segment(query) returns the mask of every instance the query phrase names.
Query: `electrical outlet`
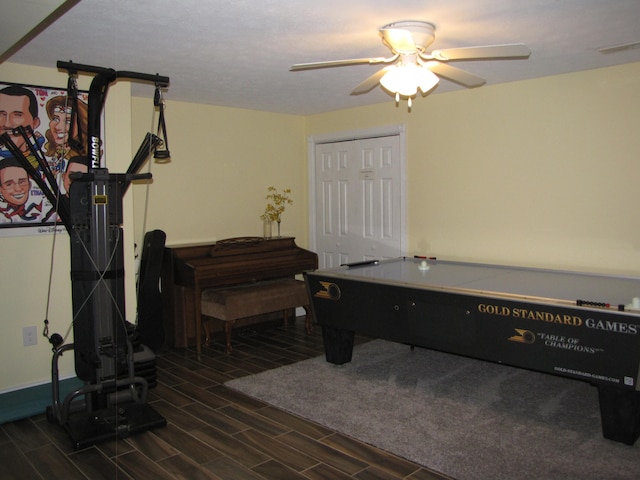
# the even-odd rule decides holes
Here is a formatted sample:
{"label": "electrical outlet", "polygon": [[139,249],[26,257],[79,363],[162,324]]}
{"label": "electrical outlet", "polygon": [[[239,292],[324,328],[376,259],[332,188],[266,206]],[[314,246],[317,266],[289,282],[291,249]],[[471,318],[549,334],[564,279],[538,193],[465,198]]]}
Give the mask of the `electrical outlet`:
{"label": "electrical outlet", "polygon": [[37,330],[36,326],[23,327],[23,345],[26,346],[37,345]]}

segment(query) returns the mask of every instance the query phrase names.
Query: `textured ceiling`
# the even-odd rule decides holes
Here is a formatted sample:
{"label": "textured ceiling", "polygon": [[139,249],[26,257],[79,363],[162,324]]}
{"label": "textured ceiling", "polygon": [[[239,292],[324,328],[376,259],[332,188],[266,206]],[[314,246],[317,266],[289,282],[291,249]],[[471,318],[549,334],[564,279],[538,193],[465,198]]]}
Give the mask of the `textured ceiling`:
{"label": "textured ceiling", "polygon": [[[427,0],[184,0],[84,0],[73,2],[34,0],[2,0],[9,2],[12,13],[41,4],[41,12],[51,11],[51,3],[66,4],[67,11],[52,19],[35,35],[31,29],[42,20],[32,15],[24,31],[34,37],[0,58],[9,62],[52,67],[60,60],[171,77],[171,84],[166,99],[285,113],[305,115],[394,100],[378,87],[365,95],[351,96],[351,90],[381,66],[359,65],[290,73],[289,67],[296,63],[354,58],[387,56],[389,52],[379,38],[378,27],[398,20],[423,20],[436,24],[436,39],[431,49],[525,42],[533,51],[529,59],[455,62],[457,66],[485,78],[489,85],[640,61],[640,48],[629,48],[609,54],[599,53],[598,48],[640,42],[640,0]],[[443,79],[431,95],[464,88]],[[134,86],[134,94],[153,95],[148,86]],[[5,16],[3,22],[21,15]]]}

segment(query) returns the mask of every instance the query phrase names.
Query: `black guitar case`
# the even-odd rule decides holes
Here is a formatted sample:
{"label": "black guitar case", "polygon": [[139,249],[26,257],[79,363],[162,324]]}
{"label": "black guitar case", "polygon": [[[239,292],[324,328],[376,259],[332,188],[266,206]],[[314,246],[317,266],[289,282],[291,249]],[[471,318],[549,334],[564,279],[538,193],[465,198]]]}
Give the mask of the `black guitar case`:
{"label": "black guitar case", "polygon": [[157,352],[165,343],[165,335],[163,323],[163,309],[160,282],[162,262],[166,238],[165,232],[161,230],[153,230],[145,234],[143,244],[138,282],[137,330],[140,342],[150,348],[153,352]]}

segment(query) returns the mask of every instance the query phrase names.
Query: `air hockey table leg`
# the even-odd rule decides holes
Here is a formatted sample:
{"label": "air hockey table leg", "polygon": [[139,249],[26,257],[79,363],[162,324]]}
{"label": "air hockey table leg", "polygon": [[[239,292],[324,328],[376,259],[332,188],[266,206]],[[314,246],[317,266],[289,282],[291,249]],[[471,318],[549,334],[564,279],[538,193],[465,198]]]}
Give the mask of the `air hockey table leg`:
{"label": "air hockey table leg", "polygon": [[355,332],[351,331],[323,325],[322,329],[326,360],[331,363],[338,365],[350,362],[352,358]]}
{"label": "air hockey table leg", "polygon": [[629,445],[633,445],[640,435],[640,392],[627,390],[608,386],[598,385],[599,398],[603,436],[610,440],[624,443]]}

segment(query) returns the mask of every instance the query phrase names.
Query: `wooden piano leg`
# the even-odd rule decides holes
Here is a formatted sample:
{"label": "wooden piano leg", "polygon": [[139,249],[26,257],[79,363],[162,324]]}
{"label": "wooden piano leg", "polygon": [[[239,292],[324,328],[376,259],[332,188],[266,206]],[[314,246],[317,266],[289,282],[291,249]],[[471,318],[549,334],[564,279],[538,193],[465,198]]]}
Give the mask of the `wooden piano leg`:
{"label": "wooden piano leg", "polygon": [[231,338],[232,334],[232,330],[235,323],[235,319],[230,321],[225,321],[224,323],[224,327],[226,343],[225,352],[226,354],[230,354],[232,351]]}
{"label": "wooden piano leg", "polygon": [[311,314],[310,306],[308,305],[303,305],[303,307],[305,311],[305,325],[306,333],[311,335],[313,328]]}
{"label": "wooden piano leg", "polygon": [[209,329],[208,327],[209,321],[208,317],[202,316],[202,325],[204,332],[204,346],[206,347],[210,346],[210,341],[211,341]]}
{"label": "wooden piano leg", "polygon": [[195,321],[196,343],[196,349],[198,356],[201,352],[201,337],[202,333],[201,329],[202,323],[201,301],[202,292],[201,288],[197,284],[194,289],[194,299]]}

